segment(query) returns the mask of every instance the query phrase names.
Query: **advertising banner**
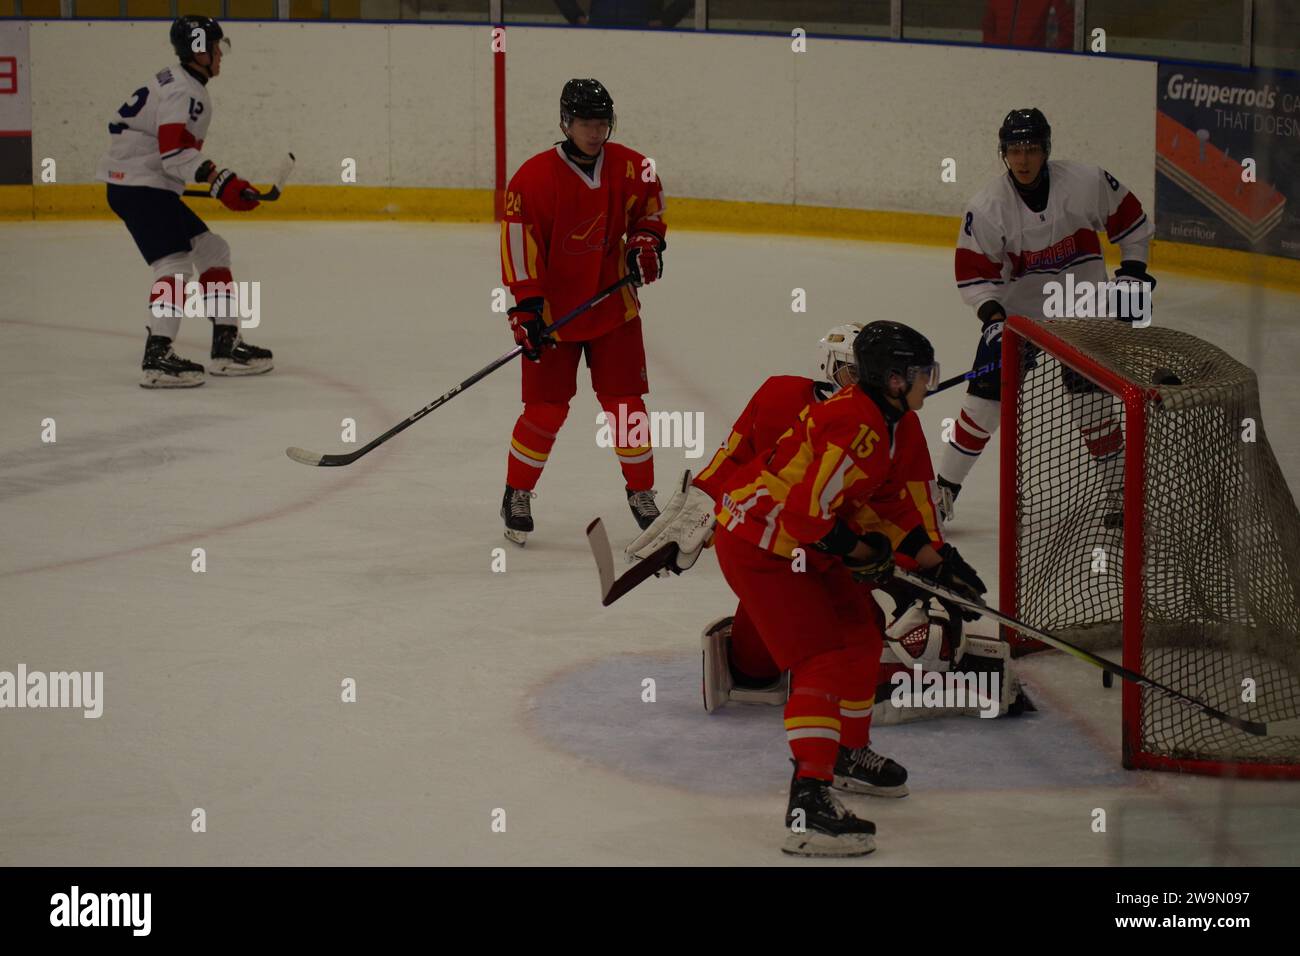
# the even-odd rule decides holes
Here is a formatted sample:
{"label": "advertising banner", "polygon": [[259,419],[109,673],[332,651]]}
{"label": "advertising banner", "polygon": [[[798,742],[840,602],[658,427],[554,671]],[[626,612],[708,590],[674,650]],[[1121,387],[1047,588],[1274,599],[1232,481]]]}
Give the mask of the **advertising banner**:
{"label": "advertising banner", "polygon": [[1300,76],[1161,63],[1158,74],[1156,235],[1162,239],[1250,251],[1300,259]]}

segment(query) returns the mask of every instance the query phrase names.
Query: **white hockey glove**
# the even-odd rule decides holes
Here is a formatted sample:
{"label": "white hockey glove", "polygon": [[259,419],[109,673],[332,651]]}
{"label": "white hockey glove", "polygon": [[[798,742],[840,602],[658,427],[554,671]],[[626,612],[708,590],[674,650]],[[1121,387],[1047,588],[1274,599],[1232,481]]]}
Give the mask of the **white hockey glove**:
{"label": "white hockey glove", "polygon": [[711,541],[715,522],[715,503],[710,496],[691,484],[692,475],[689,469],[684,472],[677,489],[662,510],[660,516],[624,549],[629,558],[644,559],[666,544],[672,542],[679,546],[674,568],[679,572],[689,569],[695,563],[704,547]]}

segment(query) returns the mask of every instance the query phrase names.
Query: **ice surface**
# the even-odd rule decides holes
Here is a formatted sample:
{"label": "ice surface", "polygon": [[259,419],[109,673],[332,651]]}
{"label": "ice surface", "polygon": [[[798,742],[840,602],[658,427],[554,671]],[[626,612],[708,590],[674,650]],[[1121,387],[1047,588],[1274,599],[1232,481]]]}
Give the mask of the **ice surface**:
{"label": "ice surface", "polygon": [[[262,281],[263,324],[245,337],[276,352],[272,374],[165,393],[136,387],[149,273],[118,222],[0,224],[0,529],[0,669],[104,671],[104,717],[63,710],[1,711],[0,864],[428,863],[778,864],[788,767],[777,710],[736,706],[708,718],[698,702],[700,628],[735,605],[711,556],[682,578],[652,582],[603,610],[582,529],[602,514],[618,548],[634,533],[612,451],[595,445],[597,403],[584,376],[533,506],[539,529],[523,551],[503,541],[498,516],[509,432],[519,409],[517,372],[504,368],[362,461],[343,469],[308,469],[284,457],[286,445],[341,452],[341,419],[354,418],[364,443],[510,347],[503,317],[489,309],[499,278],[497,229],[465,225],[273,223],[249,219],[217,228],[233,244],[235,278]],[[1054,654],[1022,664],[1040,713],[1020,720],[945,720],[878,729],[874,741],[913,773],[906,800],[846,799],[879,826],[878,851],[863,864],[1296,863],[1300,858],[1300,792],[1296,785],[1123,772],[1119,765],[1119,688],[1103,690],[1096,670]],[[765,375],[811,372],[817,338],[836,323],[887,318],[913,323],[932,337],[947,375],[970,363],[977,323],[953,290],[950,251],[935,248],[676,232],[662,282],[643,292],[652,409],[704,412],[707,456]],[[1294,492],[1300,491],[1300,450],[1294,445],[1300,296],[1161,273],[1155,319],[1209,339],[1260,371],[1267,431]],[[996,440],[963,491],[953,539],[994,587]],[[206,322],[185,320],[177,350],[202,362],[209,344]],[[922,412],[932,442],[961,401],[953,389]],[[661,494],[691,461],[671,448],[656,456]],[[792,289],[807,290],[808,312],[791,312]],[[191,572],[192,548],[206,549],[207,573]],[[356,679],[357,703],[340,701],[343,679]],[[44,418],[56,420],[57,443],[40,442]],[[1107,810],[1107,833],[1091,832],[1094,808]],[[191,811],[206,811],[207,833],[191,833]],[[493,549],[505,548],[506,573],[493,573]],[[656,702],[642,702],[644,679],[655,679]],[[493,832],[494,810],[505,810],[506,832]]]}

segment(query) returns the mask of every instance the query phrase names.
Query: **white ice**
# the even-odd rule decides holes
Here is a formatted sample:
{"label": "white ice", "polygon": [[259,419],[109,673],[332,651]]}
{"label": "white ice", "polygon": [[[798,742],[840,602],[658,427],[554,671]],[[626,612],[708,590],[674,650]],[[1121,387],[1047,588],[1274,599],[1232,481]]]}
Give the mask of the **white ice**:
{"label": "white ice", "polygon": [[[489,309],[499,279],[497,228],[484,225],[258,223],[255,218],[218,226],[235,248],[235,278],[262,281],[263,324],[245,337],[275,350],[277,369],[257,379],[213,379],[195,391],[151,392],[137,387],[148,273],[118,222],[0,225],[0,528],[0,669],[104,671],[104,716],[57,710],[0,710],[0,864],[778,864],[788,767],[778,709],[734,707],[708,718],[699,704],[698,643],[701,626],[735,606],[711,555],[680,579],[650,582],[612,608],[602,610],[582,528],[602,514],[619,545],[633,532],[612,451],[595,446],[597,406],[585,375],[533,506],[539,528],[523,551],[503,541],[498,515],[510,429],[519,410],[518,371],[504,368],[362,461],[343,469],[309,469],[284,457],[286,445],[340,452],[341,419],[355,418],[360,442],[386,429],[510,347],[504,319]],[[861,864],[1293,864],[1300,860],[1300,785],[1128,772],[1119,767],[1119,688],[1103,690],[1096,669],[1052,653],[1022,662],[1040,713],[1017,720],[943,720],[877,730],[874,743],[910,768],[912,793],[905,800],[846,799],[879,826],[878,851]],[[946,374],[970,365],[976,324],[953,290],[950,252],[944,249],[677,231],[671,240],[664,280],[643,293],[653,409],[704,412],[709,452],[765,375],[811,372],[816,339],[834,323],[887,317],[915,324],[934,339]],[[1294,494],[1300,491],[1294,410],[1299,402],[1300,295],[1161,273],[1156,320],[1203,336],[1259,369],[1266,428]],[[995,586],[995,446],[970,477],[951,537]],[[961,402],[958,388],[928,404],[922,416],[933,439]],[[202,362],[209,344],[206,322],[185,320],[178,351]],[[656,457],[661,500],[684,465],[700,466],[672,448]],[[807,290],[808,312],[791,312],[792,289]],[[192,548],[206,549],[207,573],[192,572]],[[56,420],[56,443],[40,441],[45,418]],[[356,680],[356,703],[341,702],[344,679]],[[191,831],[195,807],[206,811],[206,833]],[[656,680],[656,702],[642,702],[644,678]],[[506,549],[507,572],[491,571],[497,547]],[[1093,832],[1095,809],[1106,810],[1106,833]]]}

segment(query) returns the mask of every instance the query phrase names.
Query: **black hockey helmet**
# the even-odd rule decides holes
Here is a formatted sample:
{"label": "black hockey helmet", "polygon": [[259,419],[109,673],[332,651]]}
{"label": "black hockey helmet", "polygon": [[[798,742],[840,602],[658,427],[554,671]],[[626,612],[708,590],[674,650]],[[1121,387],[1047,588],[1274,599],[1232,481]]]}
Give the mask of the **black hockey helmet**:
{"label": "black hockey helmet", "polygon": [[1005,117],[999,130],[999,155],[1005,158],[1008,147],[1013,144],[1025,143],[1042,145],[1045,160],[1050,156],[1051,146],[1051,127],[1042,111],[1037,108],[1024,108],[1011,110]]}
{"label": "black hockey helmet", "polygon": [[567,132],[570,124],[575,118],[608,120],[610,125],[609,136],[613,135],[616,122],[613,100],[606,88],[596,79],[580,79],[576,78],[568,81],[563,88],[561,96],[561,126]]}
{"label": "black hockey helmet", "polygon": [[858,381],[863,388],[887,396],[890,376],[898,374],[910,387],[918,375],[927,375],[931,389],[937,382],[939,371],[933,347],[925,336],[911,327],[893,321],[879,320],[866,325],[854,340],[854,353],[858,369]]}
{"label": "black hockey helmet", "polygon": [[[182,63],[193,62],[197,53],[210,52],[220,43],[223,47],[223,52],[229,50],[230,42],[225,36],[220,24],[213,18],[200,15],[183,15],[174,21],[170,30],[170,40],[174,51]],[[196,50],[196,42],[201,35],[202,42]]]}

